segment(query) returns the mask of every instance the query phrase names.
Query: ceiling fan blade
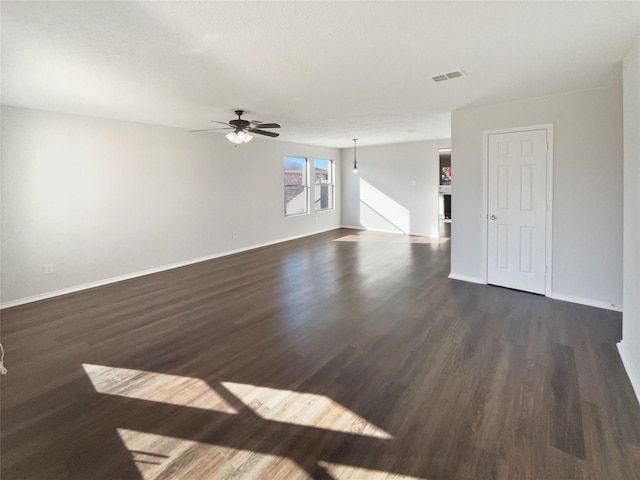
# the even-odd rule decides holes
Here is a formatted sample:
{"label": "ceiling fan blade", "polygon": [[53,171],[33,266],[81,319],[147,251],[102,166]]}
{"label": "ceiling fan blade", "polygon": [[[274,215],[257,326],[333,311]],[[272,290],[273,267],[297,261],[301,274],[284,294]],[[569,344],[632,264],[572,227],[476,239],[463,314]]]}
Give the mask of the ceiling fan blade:
{"label": "ceiling fan blade", "polygon": [[279,133],[278,133],[267,131],[251,128],[247,130],[252,133],[263,135],[271,137],[275,137],[274,138],[279,136]]}
{"label": "ceiling fan blade", "polygon": [[227,125],[230,125],[226,122],[214,121],[210,121],[213,123],[217,123],[225,125],[229,126]]}
{"label": "ceiling fan blade", "polygon": [[260,124],[256,124],[254,128],[281,128],[281,126],[279,124],[275,123],[258,123]]}
{"label": "ceiling fan blade", "polygon": [[223,130],[233,130],[233,128],[229,127],[225,128],[215,128],[207,129],[193,130],[189,131],[189,133],[202,132],[208,131]]}

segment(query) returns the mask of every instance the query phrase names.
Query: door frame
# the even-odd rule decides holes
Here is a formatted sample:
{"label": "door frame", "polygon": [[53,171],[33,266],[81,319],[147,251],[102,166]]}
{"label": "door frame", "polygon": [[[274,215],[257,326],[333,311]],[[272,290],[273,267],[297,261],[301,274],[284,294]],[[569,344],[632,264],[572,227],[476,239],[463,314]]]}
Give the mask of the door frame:
{"label": "door frame", "polygon": [[529,126],[483,131],[482,186],[482,270],[481,274],[483,283],[488,285],[488,204],[489,174],[488,170],[489,152],[489,135],[522,132],[534,130],[546,130],[547,136],[547,158],[546,193],[545,246],[545,262],[546,266],[545,281],[545,296],[550,297],[552,293],[552,278],[553,264],[552,245],[553,179],[553,153],[554,149],[553,124],[542,124]]}

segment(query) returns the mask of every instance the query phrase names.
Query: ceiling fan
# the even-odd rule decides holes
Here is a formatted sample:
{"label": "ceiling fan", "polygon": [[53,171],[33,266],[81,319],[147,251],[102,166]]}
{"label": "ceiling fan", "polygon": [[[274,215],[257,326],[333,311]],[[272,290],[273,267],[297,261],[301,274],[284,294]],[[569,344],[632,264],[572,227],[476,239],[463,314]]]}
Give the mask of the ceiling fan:
{"label": "ceiling fan", "polygon": [[190,132],[197,132],[221,130],[233,130],[225,136],[229,141],[235,144],[240,144],[249,142],[254,136],[250,134],[257,134],[272,137],[278,137],[279,133],[268,131],[262,129],[280,128],[280,125],[276,123],[264,123],[260,121],[249,121],[241,118],[244,113],[244,110],[235,110],[235,114],[238,115],[238,119],[231,119],[228,123],[216,121],[211,122],[226,125],[225,127],[197,130],[193,130]]}

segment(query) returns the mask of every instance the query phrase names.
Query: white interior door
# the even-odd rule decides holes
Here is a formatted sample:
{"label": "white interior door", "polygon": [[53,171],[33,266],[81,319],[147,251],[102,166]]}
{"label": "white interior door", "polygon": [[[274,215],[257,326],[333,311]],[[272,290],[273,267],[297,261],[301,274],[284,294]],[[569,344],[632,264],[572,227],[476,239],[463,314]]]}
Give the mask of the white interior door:
{"label": "white interior door", "polygon": [[547,131],[542,129],[510,133],[488,134],[488,258],[487,283],[540,294],[545,294],[546,265],[547,153]]}

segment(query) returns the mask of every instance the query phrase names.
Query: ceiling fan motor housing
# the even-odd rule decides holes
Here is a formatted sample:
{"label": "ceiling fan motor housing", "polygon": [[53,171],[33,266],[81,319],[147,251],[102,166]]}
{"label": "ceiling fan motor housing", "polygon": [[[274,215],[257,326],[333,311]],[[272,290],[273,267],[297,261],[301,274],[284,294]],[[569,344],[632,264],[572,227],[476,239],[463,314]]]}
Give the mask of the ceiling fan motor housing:
{"label": "ceiling fan motor housing", "polygon": [[250,122],[246,120],[241,119],[241,117],[244,113],[244,110],[235,110],[235,114],[238,115],[238,119],[234,119],[229,121],[229,124],[237,128],[238,129],[245,129],[249,127],[250,126]]}
{"label": "ceiling fan motor housing", "polygon": [[240,119],[230,120],[229,124],[235,127],[243,129],[248,128],[250,125],[250,121]]}

